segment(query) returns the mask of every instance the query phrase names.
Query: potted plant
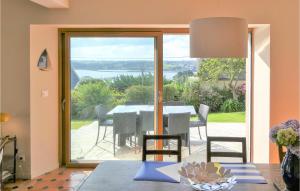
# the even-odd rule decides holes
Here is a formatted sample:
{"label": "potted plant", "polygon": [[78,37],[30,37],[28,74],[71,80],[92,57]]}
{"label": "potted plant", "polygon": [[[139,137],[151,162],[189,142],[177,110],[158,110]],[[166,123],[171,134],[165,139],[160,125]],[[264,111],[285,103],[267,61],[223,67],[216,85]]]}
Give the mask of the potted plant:
{"label": "potted plant", "polygon": [[270,137],[272,141],[276,143],[280,146],[284,146],[288,149],[287,150],[286,154],[282,162],[281,167],[282,176],[288,190],[290,191],[294,191],[299,190],[299,168],[300,148],[299,143],[300,129],[300,125],[298,120],[289,120],[287,121],[282,123],[271,128],[270,133]]}

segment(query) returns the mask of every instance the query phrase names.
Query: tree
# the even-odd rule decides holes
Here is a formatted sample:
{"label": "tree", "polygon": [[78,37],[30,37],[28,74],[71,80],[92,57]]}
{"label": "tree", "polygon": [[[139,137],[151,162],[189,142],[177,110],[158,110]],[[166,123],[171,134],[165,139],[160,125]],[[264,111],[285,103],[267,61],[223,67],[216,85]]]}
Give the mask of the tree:
{"label": "tree", "polygon": [[199,65],[198,75],[201,80],[206,81],[212,81],[216,82],[222,78],[224,78],[228,79],[228,83],[226,85],[231,91],[233,95],[234,99],[237,99],[237,91],[236,93],[239,77],[245,70],[245,65],[246,67],[245,61],[244,59],[236,58],[214,58],[212,59],[204,59]]}

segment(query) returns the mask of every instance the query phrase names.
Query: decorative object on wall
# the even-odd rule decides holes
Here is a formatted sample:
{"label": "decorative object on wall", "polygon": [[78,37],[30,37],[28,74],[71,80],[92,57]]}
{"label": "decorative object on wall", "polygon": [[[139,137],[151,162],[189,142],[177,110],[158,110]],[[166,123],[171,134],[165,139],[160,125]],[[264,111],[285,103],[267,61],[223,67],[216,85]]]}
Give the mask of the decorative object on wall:
{"label": "decorative object on wall", "polygon": [[37,66],[39,69],[44,71],[48,69],[49,62],[47,49],[44,49],[44,50],[40,56],[40,58],[39,58]]}
{"label": "decorative object on wall", "polygon": [[225,17],[213,17],[211,18],[205,18],[193,20],[190,25],[190,56],[193,58],[227,58],[231,57],[238,58],[243,58],[247,57],[248,30],[247,20],[241,18]]}

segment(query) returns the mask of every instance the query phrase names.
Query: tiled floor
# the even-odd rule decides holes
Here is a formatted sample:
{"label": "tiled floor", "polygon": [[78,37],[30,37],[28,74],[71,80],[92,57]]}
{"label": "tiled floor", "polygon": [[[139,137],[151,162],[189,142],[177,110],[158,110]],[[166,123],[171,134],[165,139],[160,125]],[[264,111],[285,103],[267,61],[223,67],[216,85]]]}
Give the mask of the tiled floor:
{"label": "tiled floor", "polygon": [[15,183],[11,183],[6,185],[4,190],[7,191],[62,191],[76,191],[79,187],[89,175],[92,171],[94,169],[81,169],[61,168],[45,174],[32,180],[22,181],[18,181]]}

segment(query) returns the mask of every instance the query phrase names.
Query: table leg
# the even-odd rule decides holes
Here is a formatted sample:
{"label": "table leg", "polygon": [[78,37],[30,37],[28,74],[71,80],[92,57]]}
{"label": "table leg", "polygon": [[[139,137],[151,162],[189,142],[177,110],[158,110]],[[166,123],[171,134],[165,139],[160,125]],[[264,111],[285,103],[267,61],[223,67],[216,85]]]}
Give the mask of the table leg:
{"label": "table leg", "polygon": [[127,136],[123,134],[119,134],[118,137],[118,146],[125,146],[126,144],[126,140]]}

